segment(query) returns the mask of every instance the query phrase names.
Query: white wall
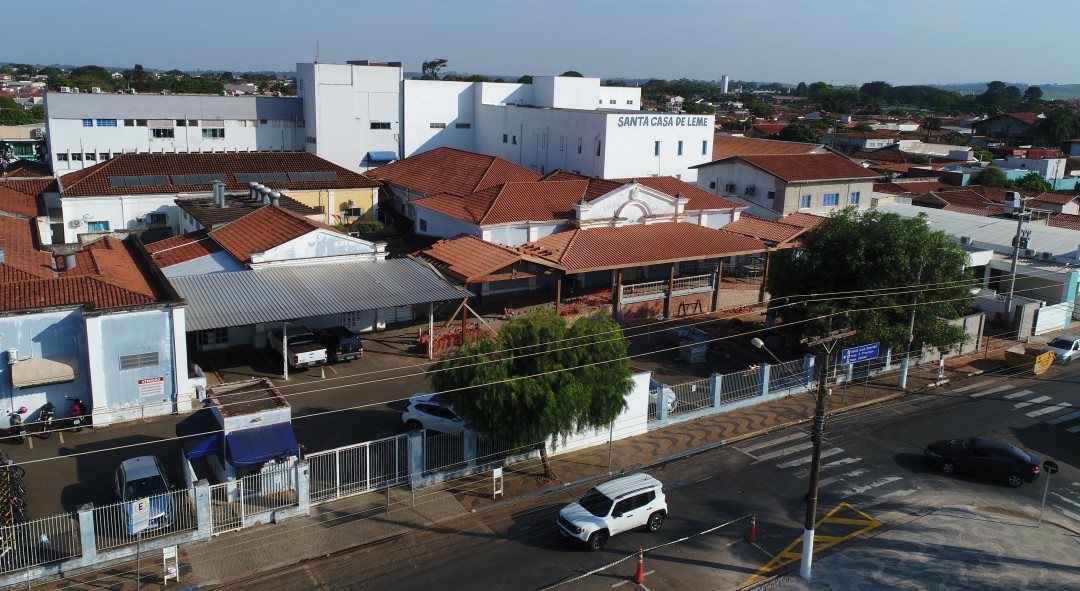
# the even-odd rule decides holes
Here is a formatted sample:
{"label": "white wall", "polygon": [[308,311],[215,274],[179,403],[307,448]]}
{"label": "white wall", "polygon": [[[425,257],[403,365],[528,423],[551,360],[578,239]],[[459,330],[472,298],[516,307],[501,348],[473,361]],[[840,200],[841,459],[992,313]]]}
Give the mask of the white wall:
{"label": "white wall", "polygon": [[631,376],[634,384],[630,393],[626,395],[627,407],[614,423],[611,429],[604,429],[585,432],[568,438],[564,441],[556,440],[549,445],[549,450],[553,448],[558,453],[563,453],[586,447],[604,444],[611,440],[617,440],[641,434],[647,432],[649,384],[651,376],[651,370]]}
{"label": "white wall", "polygon": [[[661,113],[637,113],[633,114],[606,114],[606,141],[604,147],[604,178],[621,178],[643,176],[673,176],[690,183],[697,181],[699,172],[691,167],[711,161],[715,118],[710,115],[677,115]],[[655,141],[660,141],[660,155],[656,156]],[[679,154],[679,141],[683,152]]]}
{"label": "white wall", "polygon": [[[70,243],[78,242],[77,235],[89,232],[89,222],[107,221],[110,231],[142,227],[135,220],[150,213],[164,213],[168,216],[167,225],[173,234],[179,233],[180,208],[174,203],[178,195],[172,194],[128,196],[84,197],[61,198],[64,230],[63,242]],[[72,220],[78,220],[78,227],[73,227]]]}
{"label": "white wall", "polygon": [[[418,234],[446,238],[450,238],[463,233],[479,237],[481,233],[479,228],[473,224],[451,217],[424,207],[415,207],[415,221],[413,231]],[[426,221],[426,229],[421,229],[420,220]]]}
{"label": "white wall", "polygon": [[[438,147],[450,147],[474,152],[475,107],[477,100],[477,85],[473,83],[417,80],[406,80],[404,84],[404,109],[409,115],[404,122],[404,153],[414,154]],[[433,123],[444,127],[433,127]]]}

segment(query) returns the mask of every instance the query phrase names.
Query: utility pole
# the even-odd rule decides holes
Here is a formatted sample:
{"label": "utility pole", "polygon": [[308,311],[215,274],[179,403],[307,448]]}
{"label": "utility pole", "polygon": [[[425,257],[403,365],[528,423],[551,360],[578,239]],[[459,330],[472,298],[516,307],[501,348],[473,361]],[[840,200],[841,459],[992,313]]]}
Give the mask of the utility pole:
{"label": "utility pole", "polygon": [[1018,205],[1016,213],[1017,217],[1017,229],[1013,241],[1013,250],[1010,271],[1010,277],[1009,286],[1005,301],[1004,318],[1010,328],[1014,328],[1013,316],[1011,310],[1015,284],[1019,253],[1021,248],[1027,248],[1030,231],[1026,233],[1023,229],[1023,225],[1026,219],[1030,214],[1025,210],[1026,198],[1020,198],[1018,193],[1013,193],[1017,198]]}
{"label": "utility pole", "polygon": [[828,331],[822,336],[804,338],[800,342],[810,347],[820,347],[816,362],[819,372],[819,381],[811,440],[814,443],[810,476],[809,490],[806,497],[807,505],[804,529],[800,576],[806,580],[810,580],[819,487],[820,467],[825,415],[825,397],[829,395],[828,382],[828,371],[832,350],[839,339],[855,335],[856,331],[850,330],[832,331]]}

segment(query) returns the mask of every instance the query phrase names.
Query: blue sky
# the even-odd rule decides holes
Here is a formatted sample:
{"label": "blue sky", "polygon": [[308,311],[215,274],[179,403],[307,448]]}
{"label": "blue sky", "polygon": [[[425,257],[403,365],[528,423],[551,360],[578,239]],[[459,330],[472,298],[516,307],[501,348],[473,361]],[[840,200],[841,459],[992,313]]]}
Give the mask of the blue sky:
{"label": "blue sky", "polygon": [[447,58],[449,72],[491,75],[551,75],[574,69],[588,76],[606,78],[718,79],[726,73],[734,80],[851,84],[880,80],[897,84],[1003,81],[1042,85],[1080,82],[1080,74],[1072,66],[1080,3],[1074,0],[708,0],[556,0],[525,2],[512,0],[193,0],[175,1],[147,0],[52,0],[47,11],[35,2],[4,2],[5,26],[0,61],[129,67],[138,62],[151,69],[212,70],[294,70],[296,63],[314,61],[317,47],[321,61],[340,63],[352,59],[404,62],[407,71],[419,71],[423,60]]}

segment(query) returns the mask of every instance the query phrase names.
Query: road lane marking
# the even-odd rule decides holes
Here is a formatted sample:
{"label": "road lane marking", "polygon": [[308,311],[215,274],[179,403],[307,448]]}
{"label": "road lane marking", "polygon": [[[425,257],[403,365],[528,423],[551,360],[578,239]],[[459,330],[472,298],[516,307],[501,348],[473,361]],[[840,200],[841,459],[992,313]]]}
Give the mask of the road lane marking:
{"label": "road lane marking", "polygon": [[1080,508],[1080,502],[1075,501],[1058,493],[1054,492],[1052,496],[1056,497],[1062,501],[1070,504]]}
{"label": "road lane marking", "polygon": [[1002,398],[1010,400],[1026,396],[1033,393],[1031,390],[1021,390],[1014,393],[1003,396]]}
{"label": "road lane marking", "polygon": [[767,447],[806,437],[805,433],[797,433],[783,437],[762,442],[747,446],[741,446],[737,448],[739,451],[750,452]]}
{"label": "road lane marking", "polygon": [[1080,411],[1074,411],[1074,412],[1061,416],[1046,421],[1047,424],[1054,425],[1069,421],[1074,419],[1080,416]]}
{"label": "road lane marking", "polygon": [[[862,457],[849,457],[823,464],[822,469],[827,469],[854,463],[862,460]],[[803,469],[794,473],[795,477],[800,479],[808,477],[809,473],[809,469]]]}
{"label": "road lane marking", "polygon": [[[784,469],[808,463],[812,461],[812,456],[810,457],[805,457],[796,459],[781,463],[776,465],[777,468]],[[840,448],[832,448],[827,450],[823,450],[820,457],[824,458],[844,452],[844,450]]]}
{"label": "road lane marking", "polygon": [[841,493],[841,498],[847,498],[854,495],[863,493],[867,491],[902,479],[901,477],[893,476],[884,477],[866,485],[853,487]]}
{"label": "road lane marking", "polygon": [[791,454],[800,452],[813,447],[814,443],[808,441],[808,442],[779,450],[760,455],[758,457],[760,461],[765,461]]}
{"label": "road lane marking", "polygon": [[1013,406],[1014,411],[1015,410],[1038,403],[1041,403],[1053,399],[1049,396],[1042,396],[1030,400],[1025,402],[1020,403]]}
{"label": "road lane marking", "polygon": [[975,397],[975,398],[997,393],[1012,389],[1014,387],[1010,385],[1006,385],[995,388],[986,390],[981,392],[977,392],[969,395],[971,397]]}
{"label": "road lane marking", "polygon": [[1071,403],[1059,403],[1059,404],[1046,407],[1032,412],[1026,413],[1026,416],[1033,418],[1039,416],[1050,413],[1058,411],[1071,406]]}
{"label": "road lane marking", "polygon": [[961,393],[972,390],[980,388],[994,382],[981,382],[983,383],[974,384],[951,390],[950,393]]}

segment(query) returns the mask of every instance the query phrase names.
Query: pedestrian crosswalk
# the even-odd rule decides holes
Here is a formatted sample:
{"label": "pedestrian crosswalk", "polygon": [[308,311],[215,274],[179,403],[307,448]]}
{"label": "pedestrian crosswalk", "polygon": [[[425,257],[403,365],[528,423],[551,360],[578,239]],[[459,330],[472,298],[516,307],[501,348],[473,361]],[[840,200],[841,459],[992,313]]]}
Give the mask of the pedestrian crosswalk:
{"label": "pedestrian crosswalk", "polygon": [[[892,462],[866,460],[863,453],[854,453],[833,442],[826,442],[821,451],[821,471],[819,477],[820,498],[832,502],[857,502],[860,509],[877,506],[887,502],[904,502],[904,498],[911,496],[910,501],[918,502],[921,485],[926,486],[926,481],[910,477],[911,473]],[[951,390],[950,395],[962,395],[983,401],[995,400],[1020,415],[1054,428],[1060,428],[1072,433],[1080,433],[1080,402],[1060,400],[1067,394],[1040,393],[1010,385],[984,381]],[[735,448],[756,462],[766,462],[796,479],[804,480],[810,477],[813,445],[807,432],[802,431],[771,438],[751,440]],[[1056,482],[1051,489],[1048,507],[1069,519],[1080,522],[1080,482]],[[922,494],[934,494],[931,485]]]}

